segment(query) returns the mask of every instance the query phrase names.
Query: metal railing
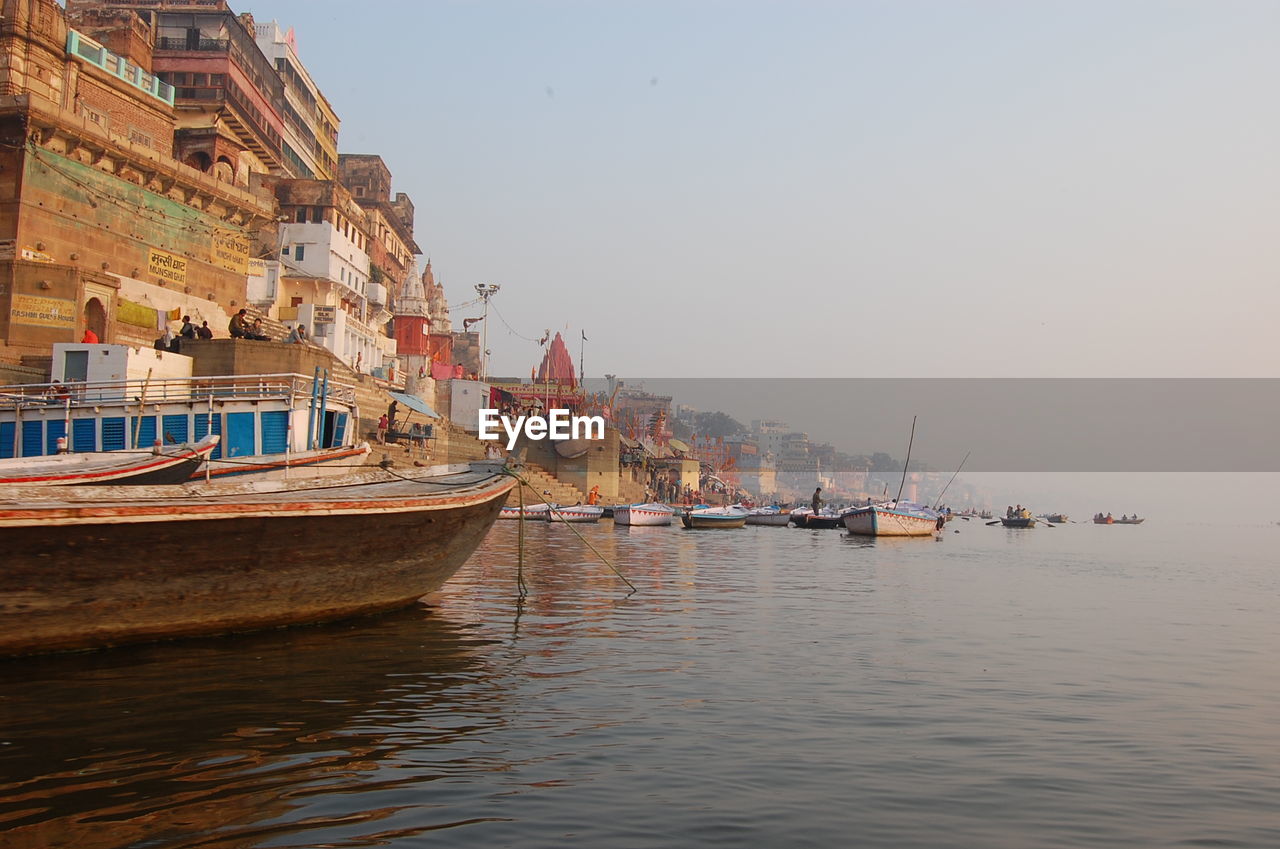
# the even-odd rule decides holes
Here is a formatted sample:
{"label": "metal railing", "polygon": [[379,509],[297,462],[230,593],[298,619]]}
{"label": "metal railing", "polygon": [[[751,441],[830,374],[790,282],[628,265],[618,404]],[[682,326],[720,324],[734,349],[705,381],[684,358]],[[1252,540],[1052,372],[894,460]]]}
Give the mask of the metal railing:
{"label": "metal railing", "polygon": [[[241,375],[146,379],[94,382],[71,381],[64,383],[31,384],[0,386],[0,410],[49,406],[65,406],[69,400],[72,409],[102,405],[152,403],[227,401],[296,400],[311,397],[314,378],[295,374],[273,374],[269,375]],[[355,389],[352,385],[330,384],[327,395],[329,401],[348,406],[355,406]]]}

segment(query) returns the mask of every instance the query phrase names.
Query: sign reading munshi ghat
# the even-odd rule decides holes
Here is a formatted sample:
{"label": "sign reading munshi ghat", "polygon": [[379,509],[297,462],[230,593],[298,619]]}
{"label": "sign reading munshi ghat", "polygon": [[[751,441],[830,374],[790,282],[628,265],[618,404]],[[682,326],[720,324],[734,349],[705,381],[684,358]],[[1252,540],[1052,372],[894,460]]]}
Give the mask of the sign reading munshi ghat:
{"label": "sign reading munshi ghat", "polygon": [[150,247],[148,259],[148,273],[167,282],[185,284],[188,264],[188,259],[164,252]]}
{"label": "sign reading munshi ghat", "polygon": [[238,274],[246,274],[248,269],[250,241],[244,233],[228,230],[215,230],[211,235],[210,264]]}
{"label": "sign reading munshi ghat", "polygon": [[14,294],[11,301],[10,322],[20,324],[63,329],[73,329],[75,325],[75,304],[71,300],[24,294]]}

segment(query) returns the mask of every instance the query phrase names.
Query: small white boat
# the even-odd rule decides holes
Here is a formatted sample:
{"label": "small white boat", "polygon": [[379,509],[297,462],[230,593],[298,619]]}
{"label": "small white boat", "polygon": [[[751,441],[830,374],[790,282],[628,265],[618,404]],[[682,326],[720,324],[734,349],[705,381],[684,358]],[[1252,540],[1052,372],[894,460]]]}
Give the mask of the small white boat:
{"label": "small white boat", "polygon": [[636,504],[615,506],[613,518],[616,525],[633,526],[670,526],[675,510],[666,504],[651,502]]}
{"label": "small white boat", "polygon": [[499,515],[499,519],[520,519],[540,521],[546,521],[551,506],[547,503],[525,504],[522,513],[519,504],[507,504],[502,507]]}
{"label": "small white boat", "polygon": [[585,505],[578,505],[563,507],[556,505],[550,505],[547,515],[548,521],[555,523],[561,522],[580,523],[596,523],[603,516],[604,508],[599,506]]}
{"label": "small white boat", "polygon": [[193,445],[157,447],[151,450],[124,450],[58,454],[0,460],[0,485],[45,486],[76,485],[131,485],[178,484],[186,481],[199,469],[219,443],[220,437],[211,433]]}
{"label": "small white boat", "polygon": [[898,504],[888,502],[883,504],[866,506],[846,511],[843,515],[844,526],[851,535],[872,536],[922,537],[935,535],[941,527],[939,520],[940,514],[928,507],[904,502]]}
{"label": "small white boat", "polygon": [[746,525],[777,526],[786,526],[791,520],[791,514],[776,507],[766,507],[751,509],[746,519]]}
{"label": "small white boat", "polygon": [[749,511],[739,506],[728,506],[724,507],[705,507],[691,508],[684,511],[680,517],[685,528],[693,529],[706,528],[739,528],[744,527]]}

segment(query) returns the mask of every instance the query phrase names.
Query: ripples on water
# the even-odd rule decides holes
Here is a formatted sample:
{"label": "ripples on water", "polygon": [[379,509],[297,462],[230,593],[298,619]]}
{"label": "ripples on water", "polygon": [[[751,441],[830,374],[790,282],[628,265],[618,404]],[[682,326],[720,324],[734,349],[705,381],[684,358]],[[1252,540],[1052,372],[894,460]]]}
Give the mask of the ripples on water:
{"label": "ripples on water", "polygon": [[1280,693],[1274,528],[1236,529],[1072,526],[1017,532],[971,522],[943,540],[858,541],[838,532],[769,528],[717,531],[589,526],[578,528],[640,590],[633,595],[566,527],[529,526],[523,573],[529,596],[518,603],[515,523],[499,523],[477,555],[425,609],[316,628],[0,663],[0,843],[7,847],[612,846],[927,847],[1280,846]]}

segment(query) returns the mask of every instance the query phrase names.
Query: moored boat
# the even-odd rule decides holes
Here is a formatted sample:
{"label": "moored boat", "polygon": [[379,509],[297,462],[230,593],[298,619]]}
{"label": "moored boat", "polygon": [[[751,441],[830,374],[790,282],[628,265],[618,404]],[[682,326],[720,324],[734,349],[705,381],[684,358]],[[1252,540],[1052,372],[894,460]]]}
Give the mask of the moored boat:
{"label": "moored boat", "polygon": [[220,440],[220,436],[209,434],[194,445],[156,447],[151,450],[131,450],[61,454],[0,460],[0,486],[135,485],[177,484],[188,480],[207,459]]}
{"label": "moored boat", "polygon": [[824,509],[816,514],[811,512],[803,516],[801,522],[796,526],[808,529],[836,529],[844,526],[842,516],[838,513]]}
{"label": "moored boat", "polygon": [[5,570],[0,570],[0,656],[102,647],[123,643],[250,630],[325,621],[409,606],[452,576],[485,536],[515,480],[493,463],[387,471],[379,469],[324,480],[222,482],[171,487],[9,487],[0,492],[0,545],[6,552]]}
{"label": "moored boat", "polygon": [[748,510],[735,506],[725,507],[702,507],[686,509],[681,515],[681,520],[684,527],[690,529],[735,528],[741,528],[745,526]]}
{"label": "moored boat", "polygon": [[866,536],[922,537],[935,535],[940,526],[938,513],[922,505],[906,503],[899,504],[889,503],[865,506],[846,511],[842,518],[844,526],[851,535]]}
{"label": "moored boat", "polygon": [[553,523],[563,522],[576,523],[597,523],[603,515],[604,508],[599,506],[585,505],[578,505],[562,507],[558,505],[551,505],[547,513],[548,520]]}
{"label": "moored boat", "polygon": [[775,507],[765,507],[750,510],[746,520],[746,525],[775,526],[785,527],[791,522],[791,514]]}
{"label": "moored boat", "polygon": [[525,504],[523,508],[517,504],[506,504],[501,508],[498,518],[503,519],[546,521],[550,507],[548,503]]}
{"label": "moored boat", "polygon": [[664,504],[653,502],[615,506],[613,518],[615,525],[624,526],[670,526],[675,510],[671,507]]}

